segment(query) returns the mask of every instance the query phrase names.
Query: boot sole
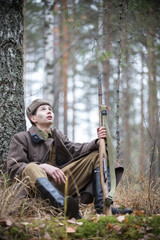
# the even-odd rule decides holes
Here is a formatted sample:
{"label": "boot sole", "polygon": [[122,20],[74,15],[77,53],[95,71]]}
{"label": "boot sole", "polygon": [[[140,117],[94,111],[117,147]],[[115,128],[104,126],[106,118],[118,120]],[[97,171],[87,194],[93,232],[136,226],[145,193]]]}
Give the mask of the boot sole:
{"label": "boot sole", "polygon": [[65,202],[67,202],[67,207],[65,216],[66,215],[70,220],[70,218],[74,218],[76,219],[78,218],[79,208],[78,204],[73,197],[69,196],[68,195],[65,199]]}

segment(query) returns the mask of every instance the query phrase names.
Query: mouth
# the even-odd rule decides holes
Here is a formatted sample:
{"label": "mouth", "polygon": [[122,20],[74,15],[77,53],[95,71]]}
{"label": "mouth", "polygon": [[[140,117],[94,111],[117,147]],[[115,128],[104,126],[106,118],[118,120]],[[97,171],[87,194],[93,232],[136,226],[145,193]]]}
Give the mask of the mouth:
{"label": "mouth", "polygon": [[47,119],[52,120],[52,116],[48,116]]}

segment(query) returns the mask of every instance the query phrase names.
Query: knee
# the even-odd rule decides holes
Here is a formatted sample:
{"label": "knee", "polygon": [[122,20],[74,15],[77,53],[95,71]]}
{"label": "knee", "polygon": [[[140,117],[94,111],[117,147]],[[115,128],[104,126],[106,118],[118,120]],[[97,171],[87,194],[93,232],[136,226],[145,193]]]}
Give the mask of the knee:
{"label": "knee", "polygon": [[28,175],[29,173],[29,175],[33,172],[38,171],[36,170],[40,168],[38,164],[34,163],[29,163],[25,168],[23,171],[23,174]]}
{"label": "knee", "polygon": [[26,178],[28,179],[31,186],[34,187],[34,185],[37,179],[40,178],[44,177],[47,178],[47,174],[46,173],[38,164],[34,163],[29,163],[25,168],[23,171],[22,176],[22,178]]}
{"label": "knee", "polygon": [[25,177],[36,178],[43,177],[47,177],[47,174],[46,173],[38,164],[34,163],[29,163],[25,168],[23,171],[22,176]]}

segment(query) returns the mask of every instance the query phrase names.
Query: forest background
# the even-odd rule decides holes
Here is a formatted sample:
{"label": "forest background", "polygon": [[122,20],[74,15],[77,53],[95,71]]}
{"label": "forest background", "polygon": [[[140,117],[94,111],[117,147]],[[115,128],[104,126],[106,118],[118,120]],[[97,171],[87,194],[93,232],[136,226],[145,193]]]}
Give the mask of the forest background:
{"label": "forest background", "polygon": [[133,174],[132,181],[136,182],[138,176],[146,175],[156,186],[156,179],[160,177],[160,158],[159,154],[160,146],[159,108],[160,104],[160,76],[159,72],[160,54],[160,2],[156,0],[152,1],[142,0],[125,0],[121,1],[115,0],[90,0],[84,1],[73,0],[53,1],[41,0],[13,1],[13,5],[2,0],[3,4],[1,11],[1,54],[0,63],[1,67],[0,88],[0,135],[1,139],[0,152],[0,160],[2,168],[4,167],[9,146],[13,134],[29,127],[29,122],[25,119],[24,109],[31,101],[37,98],[45,98],[52,103],[55,115],[54,125],[67,135],[73,141],[89,141],[96,137],[96,130],[98,126],[98,74],[102,71],[104,103],[112,109],[108,111],[109,127],[112,135],[115,148],[115,160],[124,165],[125,169]]}

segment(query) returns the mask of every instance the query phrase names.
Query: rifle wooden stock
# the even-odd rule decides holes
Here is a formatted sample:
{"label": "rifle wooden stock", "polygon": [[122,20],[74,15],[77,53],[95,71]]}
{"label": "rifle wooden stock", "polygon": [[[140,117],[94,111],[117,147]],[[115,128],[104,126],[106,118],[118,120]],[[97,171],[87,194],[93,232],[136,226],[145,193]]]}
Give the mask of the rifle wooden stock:
{"label": "rifle wooden stock", "polygon": [[[101,184],[103,192],[103,210],[104,214],[108,215],[112,215],[111,209],[110,205],[108,205],[106,204],[106,200],[108,196],[108,187],[107,170],[107,165],[108,161],[106,151],[106,146],[105,139],[99,139],[99,154],[100,170],[100,174]],[[102,87],[101,74],[99,74],[98,79],[98,89],[99,107],[99,127],[103,126],[103,115],[106,115],[107,113],[107,111],[103,111],[101,110],[102,102]]]}
{"label": "rifle wooden stock", "polygon": [[111,207],[106,205],[105,203],[108,195],[108,180],[109,179],[105,178],[105,170],[107,174],[107,169],[106,170],[104,166],[104,160],[106,164],[106,168],[107,168],[107,161],[106,146],[105,141],[104,139],[99,139],[99,154],[100,170],[100,174],[101,184],[103,192],[103,210],[104,214],[108,215],[112,215],[111,211]]}

